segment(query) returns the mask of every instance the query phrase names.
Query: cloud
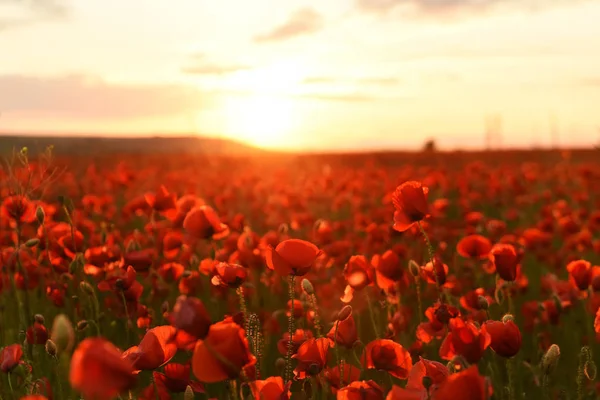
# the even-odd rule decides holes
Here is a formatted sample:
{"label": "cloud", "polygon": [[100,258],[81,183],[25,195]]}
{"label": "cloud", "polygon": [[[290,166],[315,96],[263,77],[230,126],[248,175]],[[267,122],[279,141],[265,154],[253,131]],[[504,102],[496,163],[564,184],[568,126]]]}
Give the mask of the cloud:
{"label": "cloud", "polygon": [[187,66],[182,67],[181,71],[186,74],[197,75],[221,75],[251,69],[250,66],[238,64],[219,64],[209,61],[204,53],[199,53],[191,55],[191,64]]}
{"label": "cloud", "polygon": [[503,7],[530,11],[534,11],[560,5],[565,5],[590,0],[545,0],[541,2],[533,0],[356,0],[357,7],[361,10],[367,12],[381,14],[389,13],[398,9],[407,9],[414,12],[419,16],[436,18],[440,17],[445,18],[451,18],[472,15],[484,14],[498,8]]}
{"label": "cloud", "polygon": [[315,93],[298,95],[294,96],[294,97],[310,99],[327,101],[342,102],[366,102],[374,100],[374,98],[367,95],[358,93],[346,94],[336,94]]}
{"label": "cloud", "polygon": [[312,8],[303,8],[291,14],[287,21],[268,32],[259,35],[254,38],[255,42],[267,42],[287,40],[298,36],[316,32],[322,29],[324,25],[322,16]]}
{"label": "cloud", "polygon": [[65,1],[59,0],[0,0],[0,14],[4,15],[0,20],[0,31],[26,26],[31,24],[64,18],[68,15],[69,9]]}
{"label": "cloud", "polygon": [[0,86],[4,95],[0,97],[0,112],[8,114],[12,112],[28,112],[88,118],[131,118],[152,116],[171,115],[188,111],[197,111],[201,105],[206,106],[208,101],[199,90],[180,85],[134,85],[112,84],[83,75],[73,75],[61,77],[45,78],[14,75],[2,75],[0,79]]}

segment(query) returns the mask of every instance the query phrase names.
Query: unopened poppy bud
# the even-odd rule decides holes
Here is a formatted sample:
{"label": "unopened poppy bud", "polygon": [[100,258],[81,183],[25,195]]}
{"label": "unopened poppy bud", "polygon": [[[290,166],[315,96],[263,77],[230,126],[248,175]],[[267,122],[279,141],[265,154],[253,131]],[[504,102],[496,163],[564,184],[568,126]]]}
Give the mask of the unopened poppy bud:
{"label": "unopened poppy bud", "polygon": [[541,364],[542,370],[545,374],[549,374],[554,368],[557,364],[559,360],[560,356],[560,349],[558,345],[552,344],[543,357]]}
{"label": "unopened poppy bud", "polygon": [[591,381],[594,381],[596,377],[597,373],[597,369],[595,364],[594,361],[590,360],[585,363],[584,368],[584,373],[587,379]]}
{"label": "unopened poppy bud", "polygon": [[311,282],[307,279],[303,279],[301,283],[302,285],[303,290],[309,295],[315,294],[314,293],[314,288]]}
{"label": "unopened poppy bud", "polygon": [[289,231],[289,226],[285,223],[281,223],[278,228],[278,232],[280,235],[284,235],[288,233]]}
{"label": "unopened poppy bud", "polygon": [[497,303],[501,305],[504,303],[505,296],[504,292],[503,287],[500,286],[496,288],[495,292],[494,297]]}
{"label": "unopened poppy bud", "polygon": [[164,301],[161,306],[161,310],[163,314],[168,312],[169,310],[169,303],[168,301]]}
{"label": "unopened poppy bud", "polygon": [[411,259],[408,264],[409,271],[414,278],[415,278],[419,277],[420,273],[420,268],[418,264],[413,260]]}
{"label": "unopened poppy bud", "polygon": [[94,289],[88,282],[84,281],[83,281],[81,282],[80,283],[80,289],[85,293],[88,295],[94,295]]}
{"label": "unopened poppy bud", "polygon": [[423,376],[422,381],[422,385],[423,383],[424,388],[428,390],[431,386],[433,383],[433,381],[431,377],[427,376]]}
{"label": "unopened poppy bud", "polygon": [[489,302],[486,297],[482,296],[478,296],[477,302],[480,309],[484,310],[488,310],[489,306]]}
{"label": "unopened poppy bud", "polygon": [[186,278],[191,276],[192,275],[192,271],[188,270],[184,270],[182,274],[182,277]]}
{"label": "unopened poppy bud", "polygon": [[45,213],[42,207],[38,206],[36,210],[36,218],[39,224],[42,225],[44,224],[45,218]]}
{"label": "unopened poppy bud", "polygon": [[510,314],[507,314],[503,316],[502,321],[504,323],[508,323],[506,322],[513,321],[514,323],[514,316]]}
{"label": "unopened poppy bud", "polygon": [[35,314],[34,317],[34,321],[42,325],[45,323],[45,318],[40,314]]}
{"label": "unopened poppy bud", "polygon": [[125,282],[124,280],[119,278],[115,282],[115,287],[119,290],[123,291],[125,288]]}
{"label": "unopened poppy bud", "polygon": [[286,365],[286,361],[282,358],[281,357],[277,359],[275,363],[277,370],[283,371]]}
{"label": "unopened poppy bud", "polygon": [[561,312],[563,309],[562,301],[556,293],[552,293],[552,298],[554,302],[558,312]]}
{"label": "unopened poppy bud", "polygon": [[50,356],[55,357],[57,353],[57,347],[55,343],[50,339],[49,339],[46,341],[45,348],[46,351]]}
{"label": "unopened poppy bud", "polygon": [[40,242],[41,241],[37,238],[34,238],[30,239],[25,242],[25,246],[29,248],[31,248],[37,246]]}
{"label": "unopened poppy bud", "polygon": [[77,323],[77,329],[78,331],[82,331],[86,329],[88,325],[88,321],[86,320],[82,320]]}
{"label": "unopened poppy bud", "polygon": [[58,314],[54,319],[52,325],[51,334],[51,338],[57,348],[59,354],[65,351],[69,352],[73,348],[75,340],[75,334],[74,329],[71,322],[68,317],[64,314]]}
{"label": "unopened poppy bud", "polygon": [[307,371],[309,375],[313,376],[318,374],[321,370],[321,368],[319,364],[313,363],[314,364],[310,364]]}
{"label": "unopened poppy bud", "polygon": [[184,393],[184,400],[193,400],[194,398],[194,393],[192,387],[189,385],[187,385],[187,386]]}
{"label": "unopened poppy bud", "polygon": [[352,312],[352,307],[349,305],[347,305],[343,307],[338,314],[337,319],[340,321],[342,321],[346,319],[350,316]]}

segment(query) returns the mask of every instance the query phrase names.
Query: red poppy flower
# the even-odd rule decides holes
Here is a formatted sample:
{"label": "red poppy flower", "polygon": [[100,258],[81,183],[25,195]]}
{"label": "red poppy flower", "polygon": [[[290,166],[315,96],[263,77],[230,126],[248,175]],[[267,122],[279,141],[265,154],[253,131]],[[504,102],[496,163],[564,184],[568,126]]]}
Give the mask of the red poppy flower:
{"label": "red poppy flower", "polygon": [[210,317],[202,301],[193,297],[179,296],[173,309],[172,318],[173,316],[173,325],[178,329],[180,329],[198,339],[204,339],[208,334],[211,323]]}
{"label": "red poppy flower", "polygon": [[491,336],[487,333],[485,325],[480,329],[471,322],[466,322],[459,318],[455,318],[450,321],[450,331],[444,340],[439,350],[440,357],[445,360],[450,360],[456,355],[461,355],[471,364],[477,363],[481,358],[485,350],[491,343]]}
{"label": "red poppy flower", "polygon": [[140,342],[139,346],[134,346],[130,348],[123,353],[123,358],[127,359],[132,365],[135,370],[153,370],[167,363],[175,354],[177,350],[177,346],[174,340],[176,332],[176,328],[164,325],[156,327],[148,330]]}
{"label": "red poppy flower", "polygon": [[517,276],[518,255],[513,245],[509,244],[495,244],[492,248],[489,254],[490,260],[494,266],[497,273],[503,280],[511,282],[515,280]]}
{"label": "red poppy flower", "polygon": [[432,307],[430,307],[424,312],[429,321],[421,323],[418,325],[416,334],[418,339],[424,343],[429,343],[435,338],[441,339],[446,334],[447,325],[451,319],[459,316],[460,314],[459,310],[455,307],[444,304],[437,304]]}
{"label": "red poppy flower", "polygon": [[373,280],[373,267],[364,255],[355,255],[350,258],[345,267],[343,272],[347,282],[350,287],[355,290],[360,290],[369,285]]}
{"label": "red poppy flower", "polygon": [[317,339],[309,339],[300,345],[297,352],[293,356],[298,362],[296,367],[294,373],[298,379],[303,379],[308,376],[313,376],[319,374],[327,365],[329,358],[329,350],[331,346],[331,341],[326,338],[319,338]]}
{"label": "red poppy flower", "polygon": [[21,363],[22,363],[21,358],[23,355],[22,345],[18,344],[12,344],[4,347],[0,353],[0,370],[5,373],[7,373],[11,371],[15,368]]}
{"label": "red poppy flower", "polygon": [[185,267],[179,263],[173,262],[169,262],[171,263],[166,263],[162,265],[156,270],[163,280],[167,282],[174,282],[179,280],[182,276],[184,271],[185,271]]}
{"label": "red poppy flower", "polygon": [[[409,374],[408,380],[406,388],[401,388],[395,385],[388,396],[387,400],[419,400],[433,398],[432,396],[440,385],[445,382],[449,374],[447,367],[439,362],[427,360],[422,358],[414,364]],[[422,382],[425,377],[429,378],[431,385],[426,388]]]}
{"label": "red poppy flower", "polygon": [[248,342],[245,336],[244,330],[236,323],[227,321],[222,321],[211,326],[207,337],[203,340],[199,340],[196,344],[192,358],[192,369],[195,376],[202,382],[210,383],[237,378],[243,370],[247,374],[250,368],[256,363],[256,359],[249,351]]}
{"label": "red poppy flower", "polygon": [[499,321],[487,321],[485,324],[485,328],[491,338],[491,342],[490,346],[494,352],[503,357],[509,358],[512,357],[518,353],[521,347],[522,340],[521,333],[517,325],[510,319],[505,322]]}
{"label": "red poppy flower", "polygon": [[250,383],[250,388],[254,399],[271,400],[287,400],[292,396],[288,389],[287,391],[282,378],[278,376],[273,376],[263,380],[256,380]]}
{"label": "red poppy flower", "polygon": [[86,399],[99,400],[109,400],[121,393],[130,389],[135,385],[136,379],[131,363],[122,358],[120,351],[111,343],[102,338],[88,338],[83,340],[75,350],[71,359],[69,380],[73,388],[81,393]]}
{"label": "red poppy flower", "polygon": [[435,393],[434,400],[454,400],[458,399],[481,400],[487,400],[491,395],[491,385],[486,384],[486,378],[480,375],[477,366],[473,365],[464,371],[450,375],[447,379],[439,388]]}
{"label": "red poppy flower", "polygon": [[[292,353],[295,354],[300,346],[307,340],[313,338],[312,331],[308,330],[297,329],[292,338]],[[287,349],[289,338],[289,332],[285,332],[283,335],[283,338],[278,341],[277,346],[279,353],[283,355],[287,355]]]}
{"label": "red poppy flower", "polygon": [[476,259],[482,259],[487,257],[492,247],[491,242],[486,237],[479,235],[475,234],[464,237],[460,240],[457,245],[457,251],[462,257]]}
{"label": "red poppy flower", "polygon": [[155,210],[161,212],[171,210],[176,208],[176,196],[169,193],[164,185],[161,185],[158,190],[154,193],[149,193],[145,194],[145,198],[149,206]]}
{"label": "red poppy flower", "polygon": [[378,384],[371,380],[369,381],[356,381],[341,389],[337,393],[337,400],[384,400],[384,391]]}
{"label": "red poppy flower", "polygon": [[6,197],[2,203],[1,209],[2,215],[9,219],[22,223],[28,223],[35,220],[35,205],[24,196],[20,195],[16,195],[12,196]]}
{"label": "red poppy flower", "polygon": [[334,394],[342,387],[347,384],[357,381],[360,379],[361,372],[360,368],[351,364],[346,363],[343,369],[344,376],[343,377],[343,382],[340,374],[340,370],[338,365],[332,368],[327,368],[324,373],[327,380]]}
{"label": "red poppy flower", "polygon": [[46,327],[42,324],[36,321],[33,325],[28,328],[26,332],[26,339],[29,344],[45,344],[48,339],[48,332]]}
{"label": "red poppy flower", "polygon": [[425,265],[420,267],[420,272],[427,282],[433,284],[437,284],[441,286],[446,283],[447,277],[449,270],[448,265],[445,264],[439,257],[435,257],[433,263],[430,261],[425,264]]}
{"label": "red poppy flower", "polygon": [[326,336],[333,341],[333,342],[349,349],[353,347],[355,343],[358,339],[358,334],[354,318],[351,311],[343,320],[336,321]]}
{"label": "red poppy flower", "polygon": [[215,274],[212,278],[211,283],[216,286],[220,286],[233,288],[237,288],[243,284],[246,280],[248,275],[247,269],[241,265],[221,262],[216,265],[214,270]]}
{"label": "red poppy flower", "polygon": [[165,387],[169,391],[173,393],[183,393],[186,389],[188,385],[189,385],[195,393],[204,393],[204,386],[198,382],[190,379],[191,366],[188,364],[168,363],[164,368],[164,373],[153,372],[154,381],[158,384]]}
{"label": "red poppy flower", "polygon": [[395,208],[394,219],[394,229],[401,232],[409,229],[414,224],[421,221],[429,216],[429,208],[427,198],[429,189],[423,186],[422,183],[414,181],[407,181],[397,187],[395,191],[392,195],[392,202]]}
{"label": "red poppy flower", "polygon": [[222,223],[214,210],[210,206],[202,205],[193,208],[188,212],[183,222],[183,228],[193,237],[200,239],[211,239],[217,240],[228,236],[229,232],[228,226]]}
{"label": "red poppy flower", "polygon": [[364,351],[362,363],[365,369],[374,369],[387,371],[392,375],[400,379],[406,379],[412,366],[412,359],[409,352],[400,344],[388,339],[377,339],[367,344]]}
{"label": "red poppy flower", "polygon": [[317,246],[307,241],[296,239],[288,239],[279,243],[275,249],[268,247],[265,256],[268,267],[283,276],[293,275],[298,276],[303,276],[310,270],[321,253]]}
{"label": "red poppy flower", "polygon": [[587,290],[591,283],[593,275],[591,265],[588,261],[582,260],[571,261],[567,266],[567,270],[569,273],[570,279],[579,290]]}
{"label": "red poppy flower", "polygon": [[379,287],[384,290],[388,290],[396,285],[396,283],[403,279],[405,272],[401,264],[399,256],[391,250],[388,250],[381,255],[377,254],[373,256],[371,262],[376,272],[376,282]]}

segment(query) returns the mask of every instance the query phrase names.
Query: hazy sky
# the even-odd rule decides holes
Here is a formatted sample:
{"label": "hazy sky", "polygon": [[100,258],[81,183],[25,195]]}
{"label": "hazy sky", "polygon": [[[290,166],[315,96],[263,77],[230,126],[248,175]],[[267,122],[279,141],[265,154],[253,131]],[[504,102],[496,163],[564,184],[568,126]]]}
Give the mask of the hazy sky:
{"label": "hazy sky", "polygon": [[443,147],[483,147],[485,117],[496,114],[502,116],[503,146],[549,145],[553,125],[562,145],[587,145],[600,141],[600,0],[337,0],[317,1],[283,0],[0,0],[0,132],[18,131],[122,134],[192,132],[231,137],[262,146],[297,148],[351,148],[418,147],[429,137],[435,137]]}

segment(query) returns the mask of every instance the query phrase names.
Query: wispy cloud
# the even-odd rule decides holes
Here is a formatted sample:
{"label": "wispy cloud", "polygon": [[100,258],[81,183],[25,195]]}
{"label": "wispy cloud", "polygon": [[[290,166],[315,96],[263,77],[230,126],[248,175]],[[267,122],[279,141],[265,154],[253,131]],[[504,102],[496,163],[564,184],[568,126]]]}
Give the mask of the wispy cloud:
{"label": "wispy cloud", "polygon": [[0,0],[0,27],[0,31],[15,28],[31,25],[35,23],[64,18],[68,15],[69,8],[66,2],[61,0]]}
{"label": "wispy cloud", "polygon": [[255,42],[268,42],[285,40],[302,35],[313,33],[322,29],[324,25],[323,18],[318,12],[311,8],[303,8],[291,14],[286,21],[267,32],[259,35],[254,38]]}
{"label": "wispy cloud", "polygon": [[250,66],[239,64],[220,64],[210,61],[204,53],[198,53],[191,56],[190,64],[181,68],[181,71],[186,74],[197,75],[221,75],[251,69]]}
{"label": "wispy cloud", "polygon": [[207,105],[207,100],[198,90],[179,85],[131,85],[113,84],[83,75],[73,75],[61,77],[44,78],[15,75],[2,75],[0,79],[0,86],[5,96],[0,96],[0,112],[28,112],[88,118],[130,118],[176,114],[182,112],[198,110],[200,106]]}
{"label": "wispy cloud", "polygon": [[358,8],[362,11],[381,14],[385,14],[398,9],[405,9],[413,12],[420,16],[438,18],[452,18],[484,14],[499,8],[506,8],[516,10],[536,11],[553,7],[560,5],[567,5],[592,0],[546,0],[542,2],[531,0],[356,0]]}

